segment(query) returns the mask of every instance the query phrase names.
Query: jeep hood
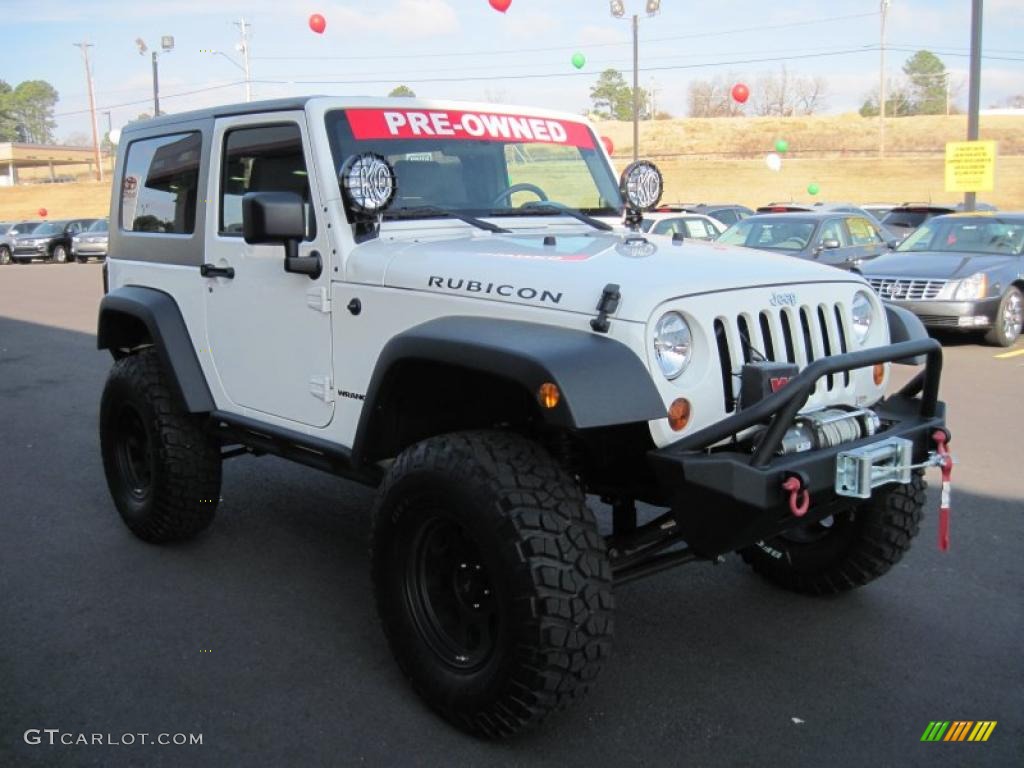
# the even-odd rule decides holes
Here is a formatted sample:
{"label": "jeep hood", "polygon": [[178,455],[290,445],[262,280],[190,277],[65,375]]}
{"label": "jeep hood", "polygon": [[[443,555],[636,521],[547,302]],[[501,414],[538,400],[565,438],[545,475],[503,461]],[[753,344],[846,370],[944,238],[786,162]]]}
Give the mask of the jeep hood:
{"label": "jeep hood", "polygon": [[389,235],[386,230],[375,240],[354,247],[347,265],[348,279],[356,282],[557,309],[593,315],[606,284],[618,284],[622,296],[615,318],[644,322],[661,302],[688,295],[760,286],[788,287],[802,283],[827,282],[862,282],[859,278],[839,270],[795,258],[751,249],[691,240],[676,245],[666,236],[595,232],[552,233],[550,229],[542,233],[476,234],[431,239]]}

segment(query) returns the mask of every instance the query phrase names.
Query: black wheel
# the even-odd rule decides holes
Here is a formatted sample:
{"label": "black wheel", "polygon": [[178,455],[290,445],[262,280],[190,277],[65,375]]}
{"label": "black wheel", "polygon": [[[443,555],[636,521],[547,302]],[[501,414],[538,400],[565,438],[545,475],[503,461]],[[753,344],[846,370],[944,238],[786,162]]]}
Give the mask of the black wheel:
{"label": "black wheel", "polygon": [[148,350],[117,360],[110,373],[102,396],[100,412],[100,442],[107,483],[116,506],[128,528],[140,538],[155,543],[188,539],[206,528],[212,520],[219,500],[221,480],[221,462],[219,445],[205,430],[201,417],[185,412],[170,388],[154,351]]}
{"label": "black wheel", "polygon": [[11,251],[9,247],[5,245],[0,245],[0,265],[7,265],[11,264],[12,260]]}
{"label": "black wheel", "polygon": [[992,329],[985,336],[986,343],[996,346],[1005,347],[1013,346],[1022,330],[1022,324],[1024,324],[1024,300],[1019,289],[1011,286],[1007,292],[1002,297]]}
{"label": "black wheel", "polygon": [[914,472],[910,484],[890,487],[863,504],[851,508],[848,512],[834,515],[820,522],[811,523],[741,551],[743,558],[758,574],[779,586],[797,592],[814,595],[832,595],[862,586],[880,577],[902,558],[918,532],[924,506],[926,484],[920,473]]}
{"label": "black wheel", "polygon": [[51,251],[51,262],[62,264],[67,263],[68,260],[67,247],[61,244],[57,244]]}
{"label": "black wheel", "polygon": [[610,569],[603,542],[580,489],[536,443],[503,433],[469,432],[432,438],[406,449],[393,464],[381,488],[373,518],[371,563],[376,600],[383,628],[399,666],[423,699],[449,721],[469,732],[490,737],[510,736],[586,694],[611,650],[613,600]]}

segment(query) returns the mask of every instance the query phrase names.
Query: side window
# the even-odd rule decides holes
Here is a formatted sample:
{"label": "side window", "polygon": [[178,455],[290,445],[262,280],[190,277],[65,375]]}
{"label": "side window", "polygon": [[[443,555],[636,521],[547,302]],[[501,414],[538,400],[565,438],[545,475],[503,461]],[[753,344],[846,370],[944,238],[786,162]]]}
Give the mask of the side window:
{"label": "side window", "polygon": [[736,211],[728,209],[725,209],[715,212],[714,217],[728,226],[733,224],[738,220]]}
{"label": "side window", "polygon": [[195,224],[199,166],[201,151],[201,135],[197,131],[139,140],[131,143],[127,151],[121,196],[121,229],[125,231],[193,234]]}
{"label": "side window", "polygon": [[248,192],[294,192],[302,198],[306,211],[307,239],[315,238],[315,222],[300,129],[295,123],[230,130],[225,134],[220,196],[220,219],[219,232],[223,235],[242,235],[242,197]]}
{"label": "side window", "polygon": [[820,242],[827,240],[837,240],[842,248],[850,245],[849,239],[840,219],[831,219],[824,224],[821,235]]}
{"label": "side window", "polygon": [[871,245],[879,243],[881,240],[874,228],[867,220],[861,217],[851,217],[846,220],[847,225],[854,245]]}

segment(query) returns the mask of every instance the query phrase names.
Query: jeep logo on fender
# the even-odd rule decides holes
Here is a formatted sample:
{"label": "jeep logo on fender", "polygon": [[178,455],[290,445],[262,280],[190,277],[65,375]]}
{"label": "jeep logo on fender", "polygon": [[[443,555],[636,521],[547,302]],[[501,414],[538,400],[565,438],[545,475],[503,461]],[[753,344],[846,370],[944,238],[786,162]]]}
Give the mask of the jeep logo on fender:
{"label": "jeep logo on fender", "polygon": [[431,275],[428,279],[428,287],[488,295],[497,295],[503,297],[514,298],[559,304],[562,298],[562,293],[528,287],[518,287],[507,284],[484,283],[480,281],[446,278]]}
{"label": "jeep logo on fender", "polygon": [[797,305],[797,297],[795,293],[789,292],[785,293],[773,293],[769,302],[772,307],[778,307],[789,306],[793,307]]}

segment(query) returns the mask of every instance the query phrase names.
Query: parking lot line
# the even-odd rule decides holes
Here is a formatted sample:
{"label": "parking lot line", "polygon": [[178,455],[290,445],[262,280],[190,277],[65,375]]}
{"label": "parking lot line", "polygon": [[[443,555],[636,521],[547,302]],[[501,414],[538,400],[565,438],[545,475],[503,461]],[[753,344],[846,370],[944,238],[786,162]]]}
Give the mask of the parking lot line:
{"label": "parking lot line", "polygon": [[995,355],[995,359],[1002,359],[1011,358],[1024,355],[1024,348],[1019,349]]}

